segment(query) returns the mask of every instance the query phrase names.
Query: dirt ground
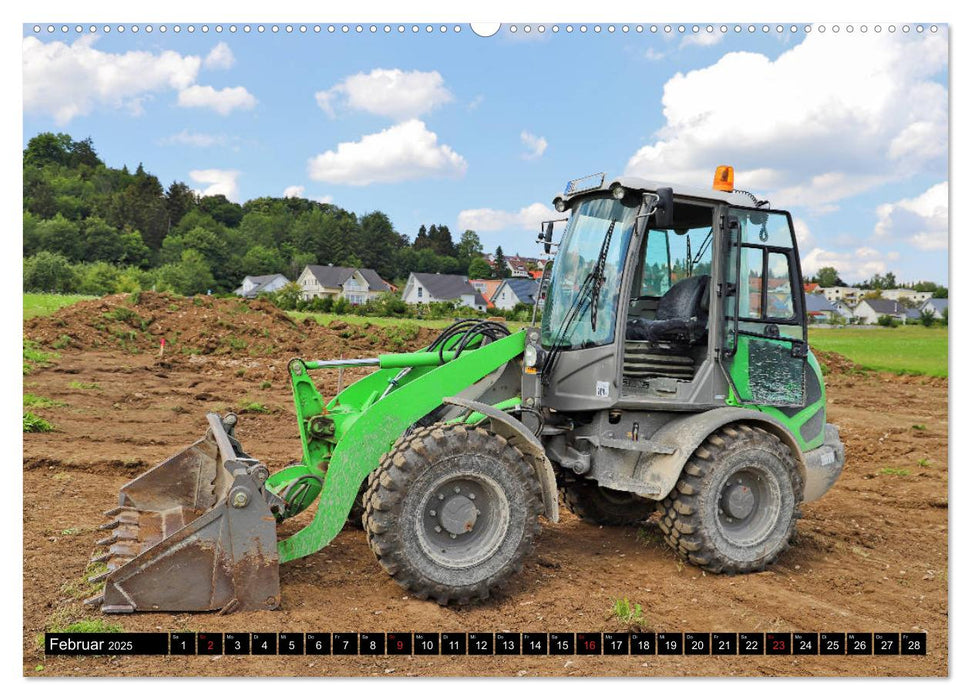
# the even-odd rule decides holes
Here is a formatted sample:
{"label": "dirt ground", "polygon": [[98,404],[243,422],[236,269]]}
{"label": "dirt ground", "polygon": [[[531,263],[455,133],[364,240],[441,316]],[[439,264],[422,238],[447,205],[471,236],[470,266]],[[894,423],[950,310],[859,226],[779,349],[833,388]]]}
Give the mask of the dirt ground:
{"label": "dirt ground", "polygon": [[[653,528],[600,528],[584,524],[564,510],[560,524],[545,523],[535,555],[502,595],[481,605],[449,608],[411,598],[381,570],[359,530],[346,529],[321,553],[281,566],[282,606],[278,611],[234,614],[143,614],[110,617],[80,606],[82,574],[93,550],[102,511],[115,504],[119,486],[203,434],[205,412],[261,403],[270,413],[242,413],[238,433],[244,447],[276,470],[300,455],[285,367],[289,357],[367,356],[387,344],[415,348],[430,342],[431,330],[405,340],[379,328],[361,329],[338,322],[329,327],[294,323],[274,310],[225,301],[210,307],[145,294],[137,306],[119,297],[85,303],[25,324],[25,336],[60,356],[24,377],[25,392],[65,402],[63,406],[34,410],[57,426],[53,433],[24,434],[24,674],[48,676],[221,676],[226,675],[325,676],[943,676],[948,674],[948,569],[947,380],[862,372],[840,356],[826,355],[829,420],[839,425],[848,452],[844,475],[824,499],[804,506],[796,543],[765,573],[736,577],[712,576],[680,563]],[[102,618],[129,631],[620,631],[629,629],[608,616],[613,601],[624,596],[643,606],[645,631],[927,631],[928,656],[596,657],[583,656],[403,657],[45,657],[37,642],[39,632],[74,621]],[[324,394],[336,391],[337,374],[319,374]],[[164,360],[156,355],[161,336],[169,340]],[[364,370],[347,371],[345,383]]]}

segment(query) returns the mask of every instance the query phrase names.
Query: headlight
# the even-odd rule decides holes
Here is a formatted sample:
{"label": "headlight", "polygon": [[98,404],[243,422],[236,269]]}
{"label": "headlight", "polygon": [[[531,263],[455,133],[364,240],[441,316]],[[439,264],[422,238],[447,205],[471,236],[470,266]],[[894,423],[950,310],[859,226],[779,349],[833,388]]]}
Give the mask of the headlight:
{"label": "headlight", "polygon": [[524,362],[525,366],[531,368],[536,366],[537,362],[537,352],[536,348],[530,345],[526,345],[524,349]]}
{"label": "headlight", "polygon": [[562,198],[558,197],[554,201],[554,206],[557,212],[562,212],[566,210],[566,203]]}
{"label": "headlight", "polygon": [[625,197],[626,192],[624,187],[618,184],[612,188],[612,196],[617,200],[621,200]]}

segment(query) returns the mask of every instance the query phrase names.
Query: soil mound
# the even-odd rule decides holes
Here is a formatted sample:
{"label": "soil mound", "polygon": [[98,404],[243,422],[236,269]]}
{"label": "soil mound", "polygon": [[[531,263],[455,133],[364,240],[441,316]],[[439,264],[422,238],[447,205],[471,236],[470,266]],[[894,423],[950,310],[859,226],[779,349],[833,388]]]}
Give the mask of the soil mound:
{"label": "soil mound", "polygon": [[166,359],[199,355],[229,355],[274,356],[287,353],[322,358],[341,355],[349,357],[417,349],[431,343],[436,333],[413,324],[385,326],[336,320],[323,327],[311,318],[296,320],[267,301],[199,296],[186,298],[165,293],[142,292],[133,294],[119,294],[82,302],[64,308],[50,316],[31,319],[25,322],[25,336],[48,349],[62,351],[118,348],[133,353],[158,351],[164,337]]}

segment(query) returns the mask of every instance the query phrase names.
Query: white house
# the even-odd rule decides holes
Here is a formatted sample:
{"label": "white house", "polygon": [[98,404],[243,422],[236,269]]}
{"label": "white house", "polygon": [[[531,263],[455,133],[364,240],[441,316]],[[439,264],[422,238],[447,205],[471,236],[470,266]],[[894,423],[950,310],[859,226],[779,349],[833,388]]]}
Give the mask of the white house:
{"label": "white house", "polygon": [[912,289],[902,288],[897,289],[883,290],[881,293],[882,298],[896,301],[907,300],[918,304],[922,304],[932,298],[933,293],[929,291],[918,292]]}
{"label": "white house", "polygon": [[512,309],[517,303],[534,304],[539,291],[540,280],[526,279],[516,277],[503,280],[489,299],[495,307],[504,310]]}
{"label": "white house", "polygon": [[819,290],[830,303],[834,303],[838,301],[842,301],[850,306],[854,306],[869,290],[850,287],[833,286],[835,287],[827,287],[819,288]]}
{"label": "white house", "polygon": [[329,265],[307,265],[296,281],[301,287],[301,297],[306,300],[321,297],[344,298],[353,305],[363,304],[384,292],[390,291],[390,287],[373,269],[344,267]]}
{"label": "white house", "polygon": [[900,302],[881,298],[872,298],[861,301],[854,309],[854,315],[862,320],[862,322],[868,324],[877,324],[879,317],[886,315],[902,323],[908,318],[908,308],[902,305]]}
{"label": "white house", "polygon": [[235,290],[234,294],[249,298],[253,298],[262,293],[268,293],[277,291],[290,282],[283,274],[270,274],[272,275],[252,276],[248,276],[244,277],[241,286]]}
{"label": "white house", "polygon": [[411,273],[402,293],[402,300],[409,304],[424,304],[443,301],[453,301],[460,305],[485,311],[487,307],[487,302],[480,292],[473,288],[466,276],[435,273]]}
{"label": "white house", "polygon": [[935,319],[944,319],[944,314],[948,309],[948,298],[938,299],[932,298],[925,301],[921,309],[922,312],[928,310],[932,311]]}

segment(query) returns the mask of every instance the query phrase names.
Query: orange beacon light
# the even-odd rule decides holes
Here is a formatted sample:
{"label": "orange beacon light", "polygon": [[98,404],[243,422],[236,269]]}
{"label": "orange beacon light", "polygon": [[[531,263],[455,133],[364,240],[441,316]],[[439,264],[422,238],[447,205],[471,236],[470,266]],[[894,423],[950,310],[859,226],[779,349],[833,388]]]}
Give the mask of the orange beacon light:
{"label": "orange beacon light", "polygon": [[734,190],[734,167],[726,165],[721,165],[716,168],[713,184],[713,189],[723,191],[730,192]]}

